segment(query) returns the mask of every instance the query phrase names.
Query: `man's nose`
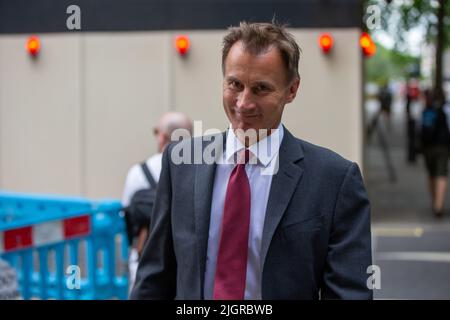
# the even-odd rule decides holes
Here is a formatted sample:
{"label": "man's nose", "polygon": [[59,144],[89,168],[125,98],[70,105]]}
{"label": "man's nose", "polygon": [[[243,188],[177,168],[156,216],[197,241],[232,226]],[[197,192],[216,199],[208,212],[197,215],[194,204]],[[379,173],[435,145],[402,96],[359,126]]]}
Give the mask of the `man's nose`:
{"label": "man's nose", "polygon": [[254,95],[253,94],[249,89],[246,88],[240,92],[237,98],[237,100],[236,105],[238,109],[246,110],[247,109],[251,109],[255,107]]}

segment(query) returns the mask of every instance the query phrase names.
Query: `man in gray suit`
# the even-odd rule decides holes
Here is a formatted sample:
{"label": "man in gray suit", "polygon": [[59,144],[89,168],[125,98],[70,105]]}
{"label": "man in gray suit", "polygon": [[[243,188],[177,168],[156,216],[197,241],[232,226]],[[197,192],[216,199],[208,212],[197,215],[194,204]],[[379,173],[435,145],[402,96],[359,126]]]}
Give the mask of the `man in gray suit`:
{"label": "man in gray suit", "polygon": [[[243,23],[238,27],[231,28],[224,38],[222,56],[223,80],[223,106],[231,125],[225,133],[188,140],[167,146],[163,156],[162,168],[149,238],[139,264],[136,284],[130,296],[134,299],[372,299],[372,291],[367,287],[368,271],[371,262],[370,206],[358,166],[331,151],[295,138],[281,123],[284,106],[294,100],[300,83],[298,71],[299,49],[293,37],[281,26],[271,23]],[[215,160],[198,162],[195,153],[200,149],[205,154],[214,149],[211,153]]]}

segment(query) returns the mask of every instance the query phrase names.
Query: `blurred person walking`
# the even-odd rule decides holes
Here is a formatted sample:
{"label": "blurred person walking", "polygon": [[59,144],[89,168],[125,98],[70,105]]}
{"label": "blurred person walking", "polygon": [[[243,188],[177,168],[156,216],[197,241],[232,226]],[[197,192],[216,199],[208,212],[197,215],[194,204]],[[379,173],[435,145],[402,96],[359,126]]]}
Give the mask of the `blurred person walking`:
{"label": "blurred person walking", "polygon": [[377,95],[377,99],[379,103],[379,108],[371,120],[368,126],[367,131],[367,137],[369,142],[374,131],[378,129],[379,121],[382,115],[386,123],[387,128],[390,132],[391,127],[390,120],[391,112],[392,98],[392,94],[387,83],[385,83],[379,90]]}
{"label": "blurred person walking", "polygon": [[417,148],[417,142],[418,142],[416,138],[417,134],[416,128],[417,124],[417,118],[420,112],[417,107],[416,103],[419,97],[420,92],[417,83],[412,79],[408,79],[406,86],[406,104],[407,126],[407,162],[413,164],[416,162]]}
{"label": "blurred person walking", "polygon": [[378,98],[380,105],[380,114],[384,116],[386,120],[388,130],[392,129],[391,128],[391,113],[392,97],[392,93],[389,87],[388,83],[385,83],[380,90],[379,95],[378,93]]}
{"label": "blurred person walking", "polygon": [[425,110],[422,112],[421,137],[423,152],[428,178],[429,190],[432,202],[432,211],[437,218],[443,216],[443,210],[447,185],[448,166],[450,139],[449,129],[447,119],[450,107],[444,107],[441,100],[437,98],[435,94],[429,90],[425,90]]}

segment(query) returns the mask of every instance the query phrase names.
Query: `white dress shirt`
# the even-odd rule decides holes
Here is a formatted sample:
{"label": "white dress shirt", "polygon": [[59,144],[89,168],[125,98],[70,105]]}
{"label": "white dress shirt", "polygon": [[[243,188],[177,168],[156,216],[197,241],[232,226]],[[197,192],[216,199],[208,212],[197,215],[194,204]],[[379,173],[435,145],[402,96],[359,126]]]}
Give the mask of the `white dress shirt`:
{"label": "white dress shirt", "polygon": [[[262,275],[261,250],[262,236],[267,204],[273,175],[278,171],[278,151],[284,132],[281,123],[276,132],[249,147],[249,152],[257,158],[244,166],[250,183],[251,197],[250,222],[245,294],[243,299],[261,299],[261,279]],[[212,200],[205,275],[204,292],[205,299],[213,299],[214,281],[219,243],[225,196],[229,178],[235,165],[234,155],[245,147],[237,138],[233,130],[229,129],[227,133],[225,152],[216,168]]]}

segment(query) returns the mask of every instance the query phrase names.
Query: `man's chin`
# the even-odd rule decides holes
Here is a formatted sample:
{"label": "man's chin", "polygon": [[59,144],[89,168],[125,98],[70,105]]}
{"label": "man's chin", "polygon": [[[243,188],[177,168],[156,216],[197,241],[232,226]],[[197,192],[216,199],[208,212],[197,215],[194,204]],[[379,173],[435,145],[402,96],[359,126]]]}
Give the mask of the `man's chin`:
{"label": "man's chin", "polygon": [[247,123],[241,124],[240,124],[235,127],[234,125],[233,128],[235,130],[241,130],[245,132],[250,131],[254,131],[258,132],[260,128],[259,127],[252,124]]}

